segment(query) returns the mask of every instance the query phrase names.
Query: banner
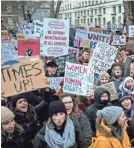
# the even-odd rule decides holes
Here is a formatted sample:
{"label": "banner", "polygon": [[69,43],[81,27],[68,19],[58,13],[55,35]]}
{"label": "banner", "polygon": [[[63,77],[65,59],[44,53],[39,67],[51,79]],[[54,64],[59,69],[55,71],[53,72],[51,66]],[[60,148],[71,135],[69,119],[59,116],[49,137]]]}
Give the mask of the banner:
{"label": "banner", "polygon": [[118,99],[119,98],[119,94],[117,92],[116,88],[114,84],[114,82],[110,82],[110,83],[105,84],[98,87],[102,87],[106,89],[110,92],[110,100],[113,101]]}
{"label": "banner", "polygon": [[1,45],[1,59],[4,60],[2,59],[7,59],[17,57],[18,53],[17,49],[16,51],[15,48],[15,42],[10,42],[12,41],[8,42],[2,42]]}
{"label": "banner", "polygon": [[128,34],[129,32],[128,37],[134,37],[134,25],[130,25],[132,26],[129,26],[129,29]]}
{"label": "banner", "polygon": [[77,47],[93,48],[95,48],[97,43],[97,41],[102,41],[100,42],[108,43],[109,45],[111,37],[112,36],[105,34],[98,33],[96,32],[92,32],[90,31],[88,32],[84,30],[76,30],[75,38],[74,42],[74,46]]}
{"label": "banner", "polygon": [[44,30],[43,28],[44,33],[44,37],[43,50],[42,54],[46,56],[59,56],[64,55],[68,53],[69,43],[69,20],[59,19],[48,18],[44,18]]}
{"label": "banner", "polygon": [[18,55],[21,56],[33,56],[40,55],[40,40],[38,39],[20,39],[22,40],[18,40]]}
{"label": "banner", "polygon": [[95,70],[96,73],[100,73],[102,71],[107,71],[110,67],[111,69],[112,64],[113,64],[118,51],[118,49],[113,46],[110,45],[106,43],[100,42],[98,42],[95,49],[94,50],[93,54],[90,60],[89,65],[91,67]]}
{"label": "banner", "polygon": [[[46,83],[46,79],[42,62],[39,60],[38,60],[31,62],[30,61],[26,63],[27,62],[22,63],[18,60],[20,59],[16,59],[16,64],[18,61],[18,64],[11,65],[5,66],[3,65],[7,65],[3,63],[1,69],[1,85],[4,98],[5,97],[14,96],[12,95],[20,94],[26,92],[32,91],[40,88],[44,88],[46,85],[48,86]],[[15,60],[14,61],[15,63]]]}
{"label": "banner", "polygon": [[112,45],[126,45],[126,36],[114,35],[113,36],[113,41]]}
{"label": "banner", "polygon": [[80,64],[75,64],[67,62],[66,63],[65,74],[64,81],[63,92],[69,93],[71,94],[75,94],[83,96],[89,96],[89,94],[93,87],[94,79],[94,73],[93,69],[87,66],[79,65]]}
{"label": "banner", "polygon": [[76,54],[67,54],[67,55],[56,57],[54,59],[56,63],[58,66],[58,67],[57,71],[60,72],[60,73],[65,71],[65,68],[66,62],[75,63],[76,63]]}
{"label": "banner", "polygon": [[60,87],[60,82],[64,80],[64,78],[62,77],[48,77],[49,84],[50,88],[55,90],[57,92]]}

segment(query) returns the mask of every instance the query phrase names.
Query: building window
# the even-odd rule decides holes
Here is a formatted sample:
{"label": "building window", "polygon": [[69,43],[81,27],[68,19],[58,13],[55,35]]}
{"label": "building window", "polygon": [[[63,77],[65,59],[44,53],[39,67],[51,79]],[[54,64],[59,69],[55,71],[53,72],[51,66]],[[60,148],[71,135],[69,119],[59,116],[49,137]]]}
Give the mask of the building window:
{"label": "building window", "polygon": [[83,23],[83,19],[81,19],[81,23]]}
{"label": "building window", "polygon": [[115,17],[112,17],[112,24],[115,24]]}
{"label": "building window", "polygon": [[121,6],[118,7],[119,13],[121,13]]}
{"label": "building window", "polygon": [[78,17],[80,17],[80,12],[78,12]]}
{"label": "building window", "polygon": [[106,25],[106,20],[107,19],[103,18],[103,26]]}
{"label": "building window", "polygon": [[89,26],[90,21],[89,23],[89,18],[87,20]]}
{"label": "building window", "polygon": [[89,0],[88,5],[90,5],[90,1]]}
{"label": "building window", "polygon": [[79,7],[81,7],[81,3],[79,3]]}
{"label": "building window", "polygon": [[113,7],[113,13],[116,14],[116,7]]}
{"label": "building window", "polygon": [[99,10],[99,15],[101,15],[101,7]]}
{"label": "building window", "polygon": [[78,20],[78,26],[79,24],[79,18]]}
{"label": "building window", "polygon": [[94,1],[92,1],[92,5],[94,5]]}
{"label": "building window", "polygon": [[89,17],[89,11],[88,9],[87,14]]}
{"label": "building window", "polygon": [[98,0],[96,0],[96,4],[98,4]]}
{"label": "building window", "polygon": [[82,8],[84,6],[84,2],[82,2]]}
{"label": "building window", "polygon": [[97,9],[95,9],[95,15],[97,15]]}
{"label": "building window", "polygon": [[77,13],[75,11],[75,17],[77,17]]}
{"label": "building window", "polygon": [[93,10],[91,10],[91,14],[93,17]]}
{"label": "building window", "polygon": [[85,6],[87,6],[87,1],[85,1]]}
{"label": "building window", "polygon": [[98,20],[99,26],[101,26],[101,21],[99,17]]}
{"label": "building window", "polygon": [[97,26],[97,18],[95,18],[95,26]]}
{"label": "building window", "polygon": [[86,11],[84,11],[84,16],[86,16]]}
{"label": "building window", "polygon": [[121,16],[119,16],[118,19],[118,26],[120,26],[121,22]]}
{"label": "building window", "polygon": [[7,6],[7,12],[12,12],[12,6]]}
{"label": "building window", "polygon": [[91,17],[90,22],[93,23],[93,19]]}
{"label": "building window", "polygon": [[103,8],[103,14],[106,14],[106,8]]}
{"label": "building window", "polygon": [[86,24],[86,20],[84,18],[84,24]]}
{"label": "building window", "polygon": [[81,15],[82,17],[83,13],[81,10]]}
{"label": "building window", "polygon": [[75,25],[77,25],[77,19],[75,19]]}

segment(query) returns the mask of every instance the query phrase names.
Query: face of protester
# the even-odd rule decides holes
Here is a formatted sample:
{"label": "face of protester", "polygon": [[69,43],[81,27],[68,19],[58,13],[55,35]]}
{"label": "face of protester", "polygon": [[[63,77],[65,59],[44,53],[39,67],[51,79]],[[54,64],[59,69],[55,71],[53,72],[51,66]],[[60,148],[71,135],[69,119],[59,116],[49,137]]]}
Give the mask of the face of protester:
{"label": "face of protester", "polygon": [[26,100],[23,98],[19,99],[16,103],[16,110],[20,111],[21,112],[27,112],[28,108],[28,104]]}
{"label": "face of protester", "polygon": [[122,112],[119,117],[117,121],[117,122],[120,126],[124,126],[125,125],[126,117],[124,112]]}
{"label": "face of protester", "polygon": [[128,80],[125,85],[126,85],[126,88],[129,88],[131,91],[134,87],[134,80]]}
{"label": "face of protester", "polygon": [[72,98],[69,96],[65,97],[62,99],[62,101],[65,105],[67,112],[68,116],[69,115],[72,113],[74,105],[73,102]]}
{"label": "face of protester", "polygon": [[108,83],[108,81],[109,81],[107,77],[103,77],[100,81],[101,85]]}
{"label": "face of protester", "polygon": [[131,68],[130,71],[130,75],[133,79],[134,77],[134,68]]}
{"label": "face of protester", "polygon": [[61,112],[59,113],[57,113],[52,116],[52,119],[55,124],[57,127],[61,127],[65,121],[66,117],[65,113]]}
{"label": "face of protester", "polygon": [[124,99],[121,103],[122,107],[126,109],[126,110],[130,109],[131,105],[131,100],[126,98],[127,99]]}
{"label": "face of protester", "polygon": [[121,76],[122,71],[121,70],[120,66],[115,66],[114,68],[114,72],[115,76]]}
{"label": "face of protester", "polygon": [[49,67],[47,68],[49,75],[55,75],[57,71],[57,66],[52,66],[54,67]]}
{"label": "face of protester", "polygon": [[109,99],[109,95],[107,93],[103,93],[101,96],[101,101],[108,100]]}
{"label": "face of protester", "polygon": [[88,52],[83,52],[82,56],[84,60],[88,61],[90,57],[90,53]]}
{"label": "face of protester", "polygon": [[2,124],[1,127],[2,131],[6,133],[10,134],[14,132],[15,124],[14,119],[9,121],[8,121]]}

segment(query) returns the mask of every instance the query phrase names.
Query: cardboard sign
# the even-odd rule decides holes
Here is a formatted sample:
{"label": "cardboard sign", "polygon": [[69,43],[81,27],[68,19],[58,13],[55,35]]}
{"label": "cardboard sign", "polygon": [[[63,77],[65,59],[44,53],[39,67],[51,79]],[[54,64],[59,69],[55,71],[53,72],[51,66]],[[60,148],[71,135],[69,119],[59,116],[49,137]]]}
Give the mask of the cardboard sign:
{"label": "cardboard sign", "polygon": [[44,35],[43,39],[44,37],[43,50],[42,55],[48,56],[52,57],[50,56],[59,56],[63,55],[68,54],[69,38],[69,20],[59,19],[48,18],[44,18],[44,27],[43,32],[44,30]]}
{"label": "cardboard sign", "polygon": [[44,37],[43,32],[43,22],[42,22],[38,20],[37,20],[35,21],[34,22],[34,37],[40,39]]}
{"label": "cardboard sign", "polygon": [[100,73],[102,71],[107,71],[110,67],[111,69],[111,67],[114,62],[114,60],[117,54],[118,50],[118,49],[113,46],[109,45],[109,44],[101,42],[98,42],[95,49],[94,50],[93,54],[90,60],[89,65],[90,67],[94,68],[94,69],[96,73]]}
{"label": "cardboard sign", "polygon": [[75,64],[67,62],[66,65],[64,81],[63,92],[69,93],[71,94],[75,94],[84,96],[88,96],[90,91],[93,86],[94,80],[94,73],[93,69],[92,69],[87,66],[79,65],[80,64]]}
{"label": "cardboard sign", "polygon": [[129,37],[127,44],[127,49],[130,50],[134,49],[134,36],[133,38],[131,37],[132,38]]}
{"label": "cardboard sign", "polygon": [[128,36],[130,37],[134,37],[134,25],[130,25],[132,26],[129,26],[129,35]]}
{"label": "cardboard sign", "polygon": [[56,63],[58,66],[58,70],[56,71],[60,72],[64,72],[65,70],[65,68],[66,62],[75,63],[76,63],[76,54],[70,54],[66,55],[57,57],[54,58]]}
{"label": "cardboard sign", "polygon": [[101,41],[105,43],[110,43],[110,40],[111,36],[106,34],[103,34],[95,32],[89,32],[82,30],[76,30],[75,38],[74,42],[74,46],[77,47],[93,48],[95,48],[98,41]]}
{"label": "cardboard sign", "polygon": [[110,100],[113,101],[118,99],[119,98],[119,94],[117,92],[116,88],[114,84],[114,82],[110,82],[110,83],[105,84],[98,87],[102,87],[106,89],[110,92]]}
{"label": "cardboard sign", "polygon": [[76,54],[77,57],[79,54],[79,49],[77,48],[69,47],[68,52],[68,54],[74,54],[72,53]]}
{"label": "cardboard sign", "polygon": [[50,88],[56,90],[54,91],[58,91],[58,90],[60,87],[60,82],[64,80],[64,78],[62,77],[49,77],[48,79]]}
{"label": "cardboard sign", "polygon": [[[17,64],[10,66],[11,65],[6,66],[2,66],[1,69],[1,84],[4,98],[5,97],[7,97],[22,93],[31,91],[35,90],[39,88],[43,88],[46,86],[45,81],[46,83],[46,79],[42,63],[40,60],[35,61],[26,63],[18,63],[21,61],[17,60],[16,61]],[[7,65],[5,64],[3,63],[3,65]],[[14,61],[15,63],[15,60]]]}
{"label": "cardboard sign", "polygon": [[3,30],[2,32],[1,30],[1,42],[6,42],[10,40],[10,38],[8,34],[8,31],[7,30]]}
{"label": "cardboard sign", "polygon": [[20,39],[22,40],[18,40],[18,55],[21,56],[33,56],[40,55],[40,40],[38,39]]}
{"label": "cardboard sign", "polygon": [[113,41],[112,45],[126,45],[126,36],[114,35],[113,37]]}
{"label": "cardboard sign", "polygon": [[17,39],[22,39],[26,38],[24,34],[18,34],[16,35]]}
{"label": "cardboard sign", "polygon": [[97,32],[101,32],[101,29],[96,27],[89,27],[89,31]]}
{"label": "cardboard sign", "polygon": [[15,51],[15,42],[2,42],[1,45],[1,59],[4,60],[2,59],[7,59],[17,57],[18,53],[16,49]]}

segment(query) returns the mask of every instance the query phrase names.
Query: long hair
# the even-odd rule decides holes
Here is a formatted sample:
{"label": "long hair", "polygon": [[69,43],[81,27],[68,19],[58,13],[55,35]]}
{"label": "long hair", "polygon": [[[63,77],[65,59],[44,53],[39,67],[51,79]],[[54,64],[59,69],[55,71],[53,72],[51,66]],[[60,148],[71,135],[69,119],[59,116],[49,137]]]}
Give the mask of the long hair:
{"label": "long hair", "polygon": [[80,109],[78,107],[78,102],[77,98],[72,95],[68,93],[62,93],[60,96],[60,98],[61,102],[63,98],[66,97],[71,97],[73,102],[73,109],[70,115],[72,116],[76,116],[80,114]]}

